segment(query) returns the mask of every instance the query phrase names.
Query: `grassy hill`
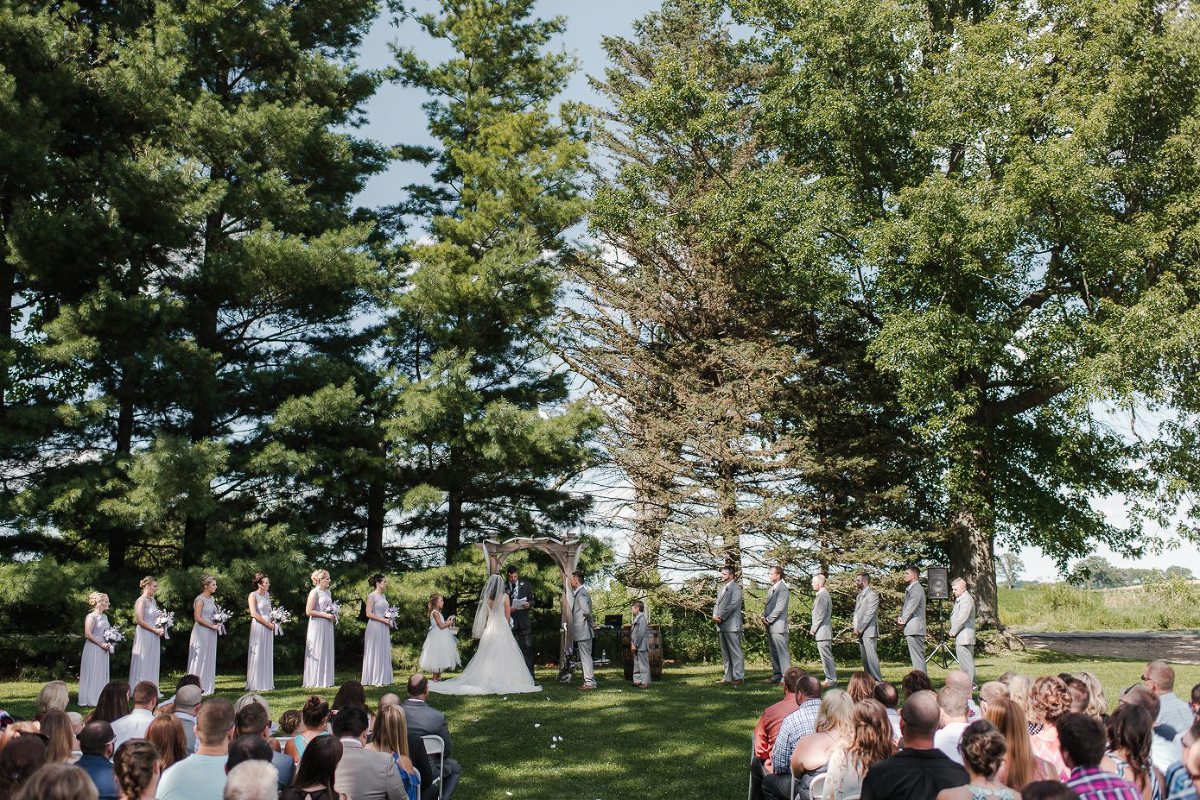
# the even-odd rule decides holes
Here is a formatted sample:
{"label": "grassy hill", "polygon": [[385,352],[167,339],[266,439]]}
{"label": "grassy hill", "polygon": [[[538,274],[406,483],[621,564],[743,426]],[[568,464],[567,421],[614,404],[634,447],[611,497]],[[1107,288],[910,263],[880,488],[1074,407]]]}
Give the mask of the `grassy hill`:
{"label": "grassy hill", "polygon": [[1000,617],[1003,623],[1019,631],[1036,632],[1061,632],[1112,630],[1159,630],[1200,628],[1200,585],[1180,578],[1162,582],[1116,589],[1085,590],[1063,583],[1039,585],[1016,589],[1001,588],[999,592]]}

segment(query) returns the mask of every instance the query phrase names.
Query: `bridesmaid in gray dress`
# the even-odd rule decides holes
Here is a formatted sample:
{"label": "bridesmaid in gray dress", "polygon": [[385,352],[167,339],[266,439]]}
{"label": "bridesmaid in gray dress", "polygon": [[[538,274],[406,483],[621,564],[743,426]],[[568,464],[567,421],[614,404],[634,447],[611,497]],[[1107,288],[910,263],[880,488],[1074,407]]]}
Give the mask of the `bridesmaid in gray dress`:
{"label": "bridesmaid in gray dress", "polygon": [[272,608],[269,595],[269,577],[262,573],[256,573],[253,580],[256,589],[248,595],[248,608],[252,618],[249,645],[246,687],[247,691],[270,691],[274,690],[273,671],[273,642],[278,626],[269,618]]}
{"label": "bridesmaid in gray dress", "polygon": [[195,598],[193,605],[194,624],[190,639],[187,672],[200,678],[203,696],[213,695],[215,689],[215,675],[217,642],[220,626],[213,620],[216,607],[214,596],[217,586],[216,579],[212,576],[207,575],[202,577],[202,593]]}
{"label": "bridesmaid in gray dress", "polygon": [[308,618],[303,676],[303,687],[308,688],[324,688],[335,686],[334,661],[334,630],[336,618],[332,611],[333,603],[329,589],[331,580],[328,571],[320,569],[312,573],[311,577],[314,587],[309,593],[306,605],[306,614]]}
{"label": "bridesmaid in gray dress", "polygon": [[386,578],[380,574],[375,574],[368,581],[374,590],[368,596],[366,603],[366,615],[368,620],[366,625],[364,657],[361,682],[368,686],[387,686],[393,683],[392,657],[390,633],[391,627],[385,615],[389,604],[384,592],[386,588]]}
{"label": "bridesmaid in gray dress", "polygon": [[85,619],[84,633],[85,641],[81,663],[78,703],[83,707],[94,707],[104,686],[109,682],[110,672],[110,656],[115,646],[105,640],[104,636],[110,625],[106,613],[109,607],[109,598],[105,593],[93,592],[89,596],[88,601],[93,610]]}
{"label": "bridesmaid in gray dress", "polygon": [[156,616],[159,610],[154,598],[158,588],[158,580],[148,575],[139,582],[143,592],[135,604],[135,615],[136,631],[132,647],[129,680],[129,687],[134,688],[140,681],[149,681],[159,686],[162,629],[155,626]]}

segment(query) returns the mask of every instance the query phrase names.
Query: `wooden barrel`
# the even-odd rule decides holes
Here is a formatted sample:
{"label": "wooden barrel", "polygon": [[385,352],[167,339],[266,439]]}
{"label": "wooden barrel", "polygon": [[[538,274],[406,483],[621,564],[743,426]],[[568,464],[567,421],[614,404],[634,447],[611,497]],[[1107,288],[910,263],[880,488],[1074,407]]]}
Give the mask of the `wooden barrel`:
{"label": "wooden barrel", "polygon": [[[650,671],[652,680],[661,679],[663,663],[663,652],[661,626],[657,624],[648,625]],[[631,625],[623,625],[621,640],[622,661],[625,679],[631,681],[633,677],[633,658],[634,654],[631,648]]]}

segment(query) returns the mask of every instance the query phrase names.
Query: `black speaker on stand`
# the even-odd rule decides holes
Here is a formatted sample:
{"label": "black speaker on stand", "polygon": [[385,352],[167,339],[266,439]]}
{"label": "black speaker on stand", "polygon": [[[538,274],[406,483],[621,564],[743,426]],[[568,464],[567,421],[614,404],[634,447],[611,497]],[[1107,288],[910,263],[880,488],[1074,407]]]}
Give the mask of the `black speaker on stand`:
{"label": "black speaker on stand", "polygon": [[958,664],[958,660],[947,643],[945,628],[945,613],[943,603],[950,595],[949,591],[948,570],[943,567],[929,567],[927,571],[927,600],[936,602],[937,606],[938,628],[937,644],[929,656],[931,661],[936,657],[940,656],[940,663],[943,669],[947,669],[950,660]]}

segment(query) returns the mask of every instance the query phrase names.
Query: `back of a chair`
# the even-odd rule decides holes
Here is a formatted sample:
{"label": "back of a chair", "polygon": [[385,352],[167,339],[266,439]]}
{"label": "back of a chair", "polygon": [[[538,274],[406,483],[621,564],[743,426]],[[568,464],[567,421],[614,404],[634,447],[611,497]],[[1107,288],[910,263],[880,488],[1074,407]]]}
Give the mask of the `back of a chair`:
{"label": "back of a chair", "polygon": [[438,796],[439,800],[442,796],[443,784],[442,778],[444,769],[445,747],[445,742],[439,735],[433,734],[430,734],[421,736],[428,756],[437,756],[437,767],[435,773],[434,782],[438,787]]}
{"label": "back of a chair", "polygon": [[809,788],[811,800],[823,800],[827,775],[822,774],[815,777],[812,781]]}

